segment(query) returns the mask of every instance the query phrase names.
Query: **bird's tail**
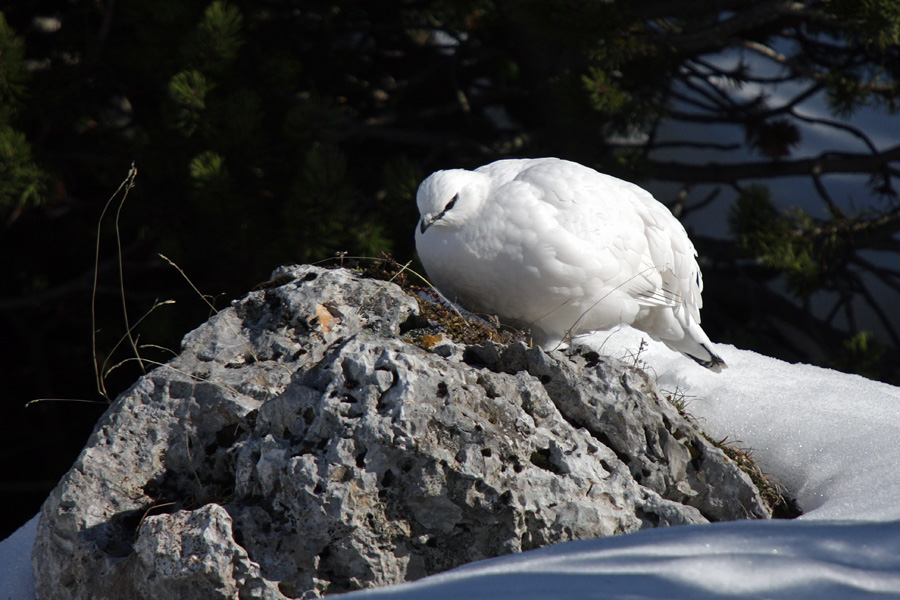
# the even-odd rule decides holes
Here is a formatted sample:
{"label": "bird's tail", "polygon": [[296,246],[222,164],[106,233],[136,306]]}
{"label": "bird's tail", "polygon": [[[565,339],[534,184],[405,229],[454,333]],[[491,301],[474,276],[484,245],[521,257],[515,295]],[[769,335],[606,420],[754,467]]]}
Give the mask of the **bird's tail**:
{"label": "bird's tail", "polygon": [[698,323],[689,318],[687,325],[684,329],[684,336],[679,340],[662,339],[669,347],[692,359],[699,364],[715,372],[720,372],[728,366],[721,357],[713,351],[713,344]]}
{"label": "bird's tail", "polygon": [[[720,372],[728,366],[723,359],[715,353],[705,344],[700,344],[700,347],[703,352],[690,352],[679,349],[679,352],[690,358],[699,364],[715,372]],[[702,357],[697,355],[702,353]]]}
{"label": "bird's tail", "polygon": [[674,310],[667,308],[650,312],[644,319],[636,320],[633,326],[646,332],[656,339],[663,342],[672,349],[679,352],[705,367],[715,372],[720,372],[728,366],[723,359],[713,351],[714,345],[698,323],[694,319],[683,307],[679,307]]}

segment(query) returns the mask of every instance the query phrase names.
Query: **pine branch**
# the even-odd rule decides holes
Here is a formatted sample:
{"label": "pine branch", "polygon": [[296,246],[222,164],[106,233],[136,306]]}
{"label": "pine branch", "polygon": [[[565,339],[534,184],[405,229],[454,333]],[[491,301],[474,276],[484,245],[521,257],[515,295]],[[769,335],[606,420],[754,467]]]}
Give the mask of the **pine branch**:
{"label": "pine branch", "polygon": [[893,235],[900,231],[900,208],[894,210],[869,219],[847,219],[836,221],[828,221],[825,225],[808,230],[795,232],[799,236],[808,237],[813,241],[819,239],[838,238],[845,239],[854,249],[895,250],[898,244],[897,240],[893,239]]}

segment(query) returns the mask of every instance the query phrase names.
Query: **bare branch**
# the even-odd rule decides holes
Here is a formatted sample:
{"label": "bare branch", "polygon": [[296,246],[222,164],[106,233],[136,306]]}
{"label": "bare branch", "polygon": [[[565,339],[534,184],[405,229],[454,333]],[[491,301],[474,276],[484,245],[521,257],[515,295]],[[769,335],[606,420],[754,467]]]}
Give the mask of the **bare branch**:
{"label": "bare branch", "polygon": [[[743,11],[749,6],[757,3],[752,0],[694,0],[690,2],[673,2],[669,0],[643,0],[634,7],[635,12],[643,18],[654,17],[661,15],[668,15],[676,17],[693,17],[714,14],[724,11]],[[602,0],[607,3],[612,0]]]}
{"label": "bare branch", "polygon": [[[711,105],[703,102],[698,99],[685,94],[679,91],[673,89],[669,91],[671,97],[704,111],[715,114],[719,113],[725,108],[716,103]],[[702,122],[713,122],[716,118],[711,118],[705,115],[688,113],[683,113],[680,111],[670,110],[669,114],[675,118],[682,120],[692,120]],[[738,120],[736,119],[721,119],[722,121],[731,122]],[[682,118],[681,115],[690,115],[691,118]]]}
{"label": "bare branch", "polygon": [[748,3],[732,17],[705,28],[699,28],[690,32],[673,36],[668,40],[678,53],[693,53],[720,48],[732,41],[738,35],[763,26],[772,24],[785,17],[799,17],[809,22],[829,22],[833,20],[827,15],[811,8],[806,3],[790,0],[771,0],[766,2],[756,3]]}
{"label": "bare branch", "polygon": [[834,201],[821,179],[821,174],[817,172],[812,172],[812,178],[816,189],[820,196],[826,204],[831,214],[835,216],[839,216],[843,215],[843,211],[840,208]]}
{"label": "bare branch", "polygon": [[[708,98],[715,104],[726,107],[732,107],[737,105],[734,98],[712,79],[716,77],[730,79],[740,85],[740,77],[735,73],[716,69],[705,73],[688,63],[685,68],[693,78],[697,80],[696,84],[690,76],[682,80],[682,82],[698,93]],[[705,85],[708,90],[700,88],[699,84]]]}
{"label": "bare branch", "polygon": [[775,109],[772,109],[769,114],[763,116],[767,117],[785,113],[791,113],[794,107],[818,93],[825,87],[821,82],[815,82],[806,89],[795,96],[788,102]]}
{"label": "bare branch", "polygon": [[742,61],[738,67],[733,69],[722,69],[713,64],[698,57],[693,57],[690,61],[705,68],[710,71],[709,75],[716,75],[732,79],[740,83],[778,84],[796,80],[796,73],[791,73],[780,76],[755,76],[750,73],[745,63]]}
{"label": "bare branch", "polygon": [[[848,328],[852,331],[858,331],[858,327],[855,315],[854,306],[853,301],[848,301],[844,303],[845,315],[847,320]],[[855,289],[854,291],[859,292],[859,289]],[[845,292],[850,295],[849,291]],[[854,286],[858,288],[862,286]]]}
{"label": "bare branch", "polygon": [[770,47],[754,40],[742,40],[739,45],[771,61],[783,66],[788,66],[790,62],[787,56],[776,51]]}
{"label": "bare branch", "polygon": [[857,292],[861,294],[869,306],[878,317],[884,329],[888,334],[894,345],[900,347],[900,337],[891,322],[890,318],[875,299],[867,288],[859,281]]}
{"label": "bare branch", "polygon": [[811,117],[792,111],[792,116],[802,121],[813,124],[819,124],[842,130],[847,132],[861,140],[871,151],[874,155],[879,152],[877,148],[870,138],[861,130],[853,126],[843,122],[830,119]]}
{"label": "bare branch", "polygon": [[900,144],[876,154],[825,152],[815,157],[795,160],[763,161],[736,163],[724,163],[712,162],[704,164],[695,164],[676,161],[649,161],[656,179],[689,183],[733,183],[747,179],[764,179],[794,176],[808,176],[814,173],[822,174],[833,173],[853,173],[868,174],[888,166],[890,162],[900,160]]}
{"label": "bare branch", "polygon": [[704,142],[681,140],[671,140],[669,141],[654,143],[652,148],[655,150],[663,148],[689,148],[705,150],[710,150],[733,151],[740,149],[742,145],[738,143],[726,143]]}
{"label": "bare branch", "polygon": [[835,319],[840,310],[852,298],[851,294],[839,294],[838,298],[834,305],[824,318],[824,322],[832,326]]}
{"label": "bare branch", "polygon": [[704,208],[716,200],[720,194],[722,190],[720,187],[716,187],[702,199],[691,205],[683,207],[682,215],[686,215],[697,210]]}
{"label": "bare branch", "polygon": [[889,268],[879,266],[874,264],[857,254],[849,260],[853,263],[863,268],[876,277],[883,283],[900,294],[900,283],[894,280],[900,277],[900,272]]}

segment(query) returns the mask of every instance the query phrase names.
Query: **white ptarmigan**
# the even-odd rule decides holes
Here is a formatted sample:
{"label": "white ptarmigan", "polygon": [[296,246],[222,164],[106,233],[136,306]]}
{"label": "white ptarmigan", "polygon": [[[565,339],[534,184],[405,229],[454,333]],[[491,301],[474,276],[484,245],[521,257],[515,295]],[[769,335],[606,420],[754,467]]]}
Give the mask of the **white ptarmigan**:
{"label": "white ptarmigan", "polygon": [[475,312],[494,314],[506,321],[530,328],[535,339],[545,350],[563,346],[576,335],[628,323],[710,369],[719,372],[726,366],[700,325],[702,280],[694,247],[681,223],[648,192],[637,186],[573,162],[554,158],[499,160],[471,171],[459,169],[437,171],[424,180],[417,191],[417,203],[421,217],[416,230],[417,252],[433,284],[450,299]]}

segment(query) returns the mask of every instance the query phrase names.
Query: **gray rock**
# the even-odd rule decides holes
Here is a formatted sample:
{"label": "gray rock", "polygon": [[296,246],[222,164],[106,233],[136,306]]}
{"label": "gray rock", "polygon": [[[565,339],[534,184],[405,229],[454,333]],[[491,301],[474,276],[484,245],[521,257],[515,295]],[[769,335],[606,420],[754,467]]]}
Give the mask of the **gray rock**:
{"label": "gray rock", "polygon": [[504,347],[491,344],[483,348],[471,348],[470,353],[492,369],[510,372],[526,371],[541,380],[545,389],[564,417],[576,426],[585,428],[596,438],[612,449],[629,468],[636,480],[666,498],[695,507],[707,518],[715,521],[771,517],[770,512],[747,474],[725,457],[724,452],[712,444],[663,397],[645,372],[603,359],[595,352],[578,346],[565,356],[560,353],[545,353],[519,345]]}
{"label": "gray rock", "polygon": [[207,599],[256,598],[271,600],[284,598],[274,583],[263,578],[258,564],[250,560],[246,551],[234,541],[231,517],[221,505],[211,503],[194,510],[148,517],[141,525],[131,554],[122,568],[123,575],[115,584],[111,597],[146,598],[202,598]]}
{"label": "gray rock", "polygon": [[400,339],[401,332],[422,325],[417,301],[392,284],[359,278],[346,271],[303,267],[279,268],[269,287],[249,294],[185,337],[181,355],[141,379],[108,409],[78,459],[43,506],[33,553],[38,598],[304,598],[415,579],[472,561],[574,539],[613,535],[643,528],[768,515],[752,483],[660,396],[649,379],[588,353],[547,353],[518,344],[512,346],[437,344],[430,352]]}

